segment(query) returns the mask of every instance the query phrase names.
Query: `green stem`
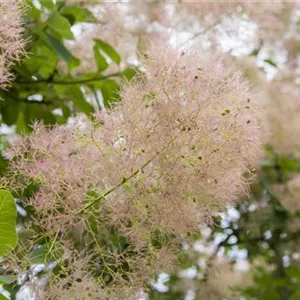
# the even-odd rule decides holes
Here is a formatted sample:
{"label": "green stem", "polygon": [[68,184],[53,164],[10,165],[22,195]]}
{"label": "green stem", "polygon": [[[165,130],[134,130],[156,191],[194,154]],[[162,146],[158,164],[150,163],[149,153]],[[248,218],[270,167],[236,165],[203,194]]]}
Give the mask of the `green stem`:
{"label": "green stem", "polygon": [[138,169],[134,172],[128,177],[123,179],[122,181],[112,188],[104,193],[99,197],[95,199],[76,212],[76,214],[80,214],[81,213],[92,206],[96,203],[102,199],[106,198],[106,196],[107,196],[113,192],[125,183],[127,182],[135,176],[147,166],[154,158],[158,156],[159,153],[158,153],[155,155],[147,161]]}
{"label": "green stem", "polygon": [[57,85],[66,85],[79,84],[83,84],[90,83],[96,81],[100,81],[113,77],[117,77],[121,75],[120,71],[103,76],[90,78],[89,79],[73,80],[56,80],[42,79],[38,80],[22,81],[15,81],[16,84],[36,84],[45,83]]}
{"label": "green stem", "polygon": [[203,30],[195,34],[191,37],[181,44],[181,46],[184,46],[189,42],[207,33],[212,29],[216,27],[220,22],[221,21],[217,21],[213,23]]}
{"label": "green stem", "polygon": [[[177,139],[180,133],[179,133],[174,136],[164,145],[160,151],[159,151],[148,160],[139,168],[135,171],[128,177],[122,179],[122,181],[115,186],[104,193],[99,197],[87,204],[82,208],[78,210],[75,214],[79,214],[81,213],[92,206],[99,201],[106,198],[106,196],[110,195],[112,193],[117,189],[134,177],[141,171],[146,167],[159,155],[175,140]],[[201,108],[202,107],[198,107],[198,109],[189,113],[180,123],[178,126],[179,128],[184,122],[184,121],[194,113],[198,113]]]}
{"label": "green stem", "polygon": [[120,182],[115,186],[104,193],[99,197],[95,199],[86,205],[82,208],[77,211],[76,214],[80,214],[81,213],[92,206],[96,203],[102,199],[104,199],[124,184],[134,177],[152,162],[157,156],[161,154],[163,150],[169,146],[178,136],[177,134],[176,136],[171,139],[161,150],[162,151],[158,152],[154,155],[148,160],[139,168],[132,173],[129,177],[123,178],[121,182]]}

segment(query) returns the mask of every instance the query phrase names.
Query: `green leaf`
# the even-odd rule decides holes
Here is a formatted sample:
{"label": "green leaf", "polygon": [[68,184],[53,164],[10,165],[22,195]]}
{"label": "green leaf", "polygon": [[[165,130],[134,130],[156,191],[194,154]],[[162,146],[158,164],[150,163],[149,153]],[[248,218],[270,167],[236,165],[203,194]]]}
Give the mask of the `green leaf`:
{"label": "green leaf", "polygon": [[26,1],[27,11],[26,9],[28,17],[33,20],[36,20],[40,18],[41,12],[39,9],[37,9],[33,3],[29,1]]}
{"label": "green leaf", "polygon": [[73,86],[72,89],[72,93],[73,97],[72,97],[75,107],[81,112],[83,112],[88,115],[94,112],[94,109],[92,105],[86,101],[86,99],[81,92],[79,87],[76,87],[75,90]]}
{"label": "green leaf", "polygon": [[15,280],[14,276],[8,275],[0,275],[0,285],[8,284],[14,281]]}
{"label": "green leaf", "polygon": [[71,110],[69,106],[65,104],[61,103],[58,103],[57,106],[58,109],[61,109],[62,113],[62,115],[58,115],[54,114],[54,115],[56,119],[56,123],[61,124],[65,124],[70,116],[71,116]]}
{"label": "green leaf", "polygon": [[270,59],[266,59],[263,61],[271,65],[276,68],[277,68],[277,64],[272,60]]}
{"label": "green leaf", "polygon": [[99,52],[99,49],[96,45],[93,47],[94,55],[96,61],[98,72],[101,72],[104,71],[106,68],[107,70],[108,64],[106,60],[103,55]]}
{"label": "green leaf", "polygon": [[60,11],[61,14],[69,20],[71,24],[74,24],[80,22],[89,22],[93,23],[97,21],[93,14],[86,8],[81,7],[73,5],[67,5],[69,6],[64,6]]}
{"label": "green leaf", "polygon": [[[65,4],[66,6],[66,0],[55,0],[57,9],[61,9],[61,6],[62,8]],[[72,2],[71,0],[70,2]]]}
{"label": "green leaf", "polygon": [[70,40],[74,39],[74,36],[71,30],[71,25],[67,18],[63,17],[61,14],[56,11],[54,11],[49,18],[47,22],[48,26],[57,33],[61,35],[63,37]]}
{"label": "green leaf", "polygon": [[82,112],[88,115],[89,115],[94,112],[94,109],[92,105],[86,101],[86,97],[83,94],[80,88],[80,86],[71,85],[67,85],[65,86],[57,86],[56,88],[58,93],[65,96],[68,100],[73,102],[76,109],[80,112]]}
{"label": "green leaf", "polygon": [[16,129],[17,133],[21,134],[25,134],[31,132],[31,130],[25,120],[24,112],[22,111],[19,112],[18,118],[16,122]]}
{"label": "green leaf", "polygon": [[119,101],[120,95],[119,97],[120,85],[114,80],[105,80],[101,82],[101,90],[103,98],[103,102],[105,107],[110,109],[112,108],[114,103]]}
{"label": "green leaf", "polygon": [[33,104],[28,104],[26,107],[25,116],[26,124],[30,125],[32,124],[36,121],[42,121],[46,125],[54,125],[56,120],[54,116],[47,106],[41,103],[31,103]]}
{"label": "green leaf", "polygon": [[17,243],[16,222],[17,212],[16,207],[13,196],[6,190],[0,190],[0,256],[7,255],[10,251],[14,249]]}
{"label": "green leaf", "polygon": [[293,171],[298,172],[300,171],[300,165],[299,161],[293,159],[289,157],[287,157],[281,156],[283,157],[278,157],[278,163],[280,167],[282,170],[283,171],[288,173]]}
{"label": "green leaf", "polygon": [[15,124],[15,123],[17,120],[19,112],[19,103],[13,99],[9,97],[5,97],[5,101],[0,104],[0,109],[3,120],[8,126]]}
{"label": "green leaf", "polygon": [[250,54],[250,56],[257,56],[259,53],[261,49],[262,48],[257,48],[253,50]]}
{"label": "green leaf", "polygon": [[39,0],[40,4],[45,7],[49,9],[53,9],[55,6],[54,2],[52,1],[54,0]]}
{"label": "green leaf", "polygon": [[26,67],[27,70],[34,76],[38,77],[47,78],[53,74],[56,68],[58,61],[58,56],[56,52],[53,48],[48,47],[43,41],[40,40],[34,43],[32,47],[29,52],[33,54],[29,57],[24,59],[22,63],[22,68]]}
{"label": "green leaf", "polygon": [[63,249],[61,247],[56,245],[49,242],[39,247],[35,250],[29,254],[29,261],[33,264],[42,264],[47,263],[54,262],[58,260],[62,257],[63,253]]}
{"label": "green leaf", "polygon": [[76,67],[80,64],[80,60],[73,56],[70,52],[64,45],[64,44],[55,37],[49,33],[45,32],[40,29],[36,29],[35,32],[47,45],[57,53],[59,57],[60,57],[66,62],[67,62],[70,68]]}
{"label": "green leaf", "polygon": [[121,60],[121,58],[120,56],[114,48],[107,43],[99,39],[94,39],[95,43],[96,47],[97,46],[104,51],[106,55],[111,58],[111,60],[117,64],[119,64]]}
{"label": "green leaf", "polygon": [[4,297],[1,293],[0,295],[0,300],[8,300],[8,298]]}
{"label": "green leaf", "polygon": [[139,71],[135,68],[133,67],[129,67],[123,71],[121,75],[126,81],[130,82],[132,79],[138,72]]}

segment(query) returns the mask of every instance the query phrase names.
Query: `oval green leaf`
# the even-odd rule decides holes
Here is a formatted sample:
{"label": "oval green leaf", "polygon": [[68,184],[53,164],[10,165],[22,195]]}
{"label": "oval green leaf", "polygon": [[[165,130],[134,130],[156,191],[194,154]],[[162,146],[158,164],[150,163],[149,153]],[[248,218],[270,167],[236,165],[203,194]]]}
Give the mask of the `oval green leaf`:
{"label": "oval green leaf", "polygon": [[67,18],[66,18],[61,15],[56,11],[54,11],[49,18],[47,22],[47,24],[50,28],[63,37],[70,40],[74,39],[74,36],[71,30],[71,26]]}
{"label": "oval green leaf", "polygon": [[71,25],[72,24],[80,22],[88,22],[95,23],[98,21],[97,20],[93,15],[87,8],[81,7],[74,5],[67,5],[69,6],[64,6],[60,11],[61,14],[70,21]]}
{"label": "oval green leaf", "polygon": [[0,256],[4,256],[14,249],[17,243],[16,222],[17,212],[16,207],[13,196],[9,192],[5,190],[0,190]]}
{"label": "oval green leaf", "polygon": [[99,39],[94,39],[95,45],[101,49],[111,60],[117,64],[120,64],[121,60],[121,56],[118,53],[112,46],[105,42]]}

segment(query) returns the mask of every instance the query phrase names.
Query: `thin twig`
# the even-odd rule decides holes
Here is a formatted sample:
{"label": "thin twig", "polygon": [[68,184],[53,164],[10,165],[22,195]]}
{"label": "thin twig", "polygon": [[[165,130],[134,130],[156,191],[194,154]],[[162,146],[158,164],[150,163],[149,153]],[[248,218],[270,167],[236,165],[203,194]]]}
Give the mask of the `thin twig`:
{"label": "thin twig", "polygon": [[174,141],[177,136],[176,136],[172,138],[163,149],[159,152],[158,152],[148,160],[139,168],[135,171],[128,177],[127,178],[123,178],[123,180],[115,186],[101,195],[101,196],[95,199],[82,208],[76,212],[76,214],[80,214],[81,213],[85,210],[92,206],[96,203],[102,199],[106,198],[106,196],[107,196],[113,192],[125,183],[127,182],[134,177],[152,162],[170,143]]}
{"label": "thin twig", "polygon": [[191,37],[186,40],[186,41],[181,44],[181,46],[185,46],[186,44],[192,40],[193,40],[200,36],[205,34],[218,25],[220,21],[219,20],[215,22],[207,27],[203,30],[195,34]]}
{"label": "thin twig", "polygon": [[83,84],[92,82],[96,81],[100,81],[113,77],[117,77],[121,75],[120,71],[103,76],[99,77],[95,77],[87,79],[76,80],[53,80],[45,79],[26,81],[17,81],[19,80],[14,81],[14,83],[19,84],[36,84],[45,83],[57,85],[66,85],[79,84]]}

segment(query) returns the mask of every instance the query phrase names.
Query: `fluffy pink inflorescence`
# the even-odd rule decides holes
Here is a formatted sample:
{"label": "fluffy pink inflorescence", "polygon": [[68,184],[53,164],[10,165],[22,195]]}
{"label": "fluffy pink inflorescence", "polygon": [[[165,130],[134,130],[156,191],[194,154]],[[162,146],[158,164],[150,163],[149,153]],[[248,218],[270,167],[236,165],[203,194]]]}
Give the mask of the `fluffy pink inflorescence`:
{"label": "fluffy pink inflorescence", "polygon": [[[291,17],[298,7],[299,3],[287,1],[210,1],[197,1],[184,0],[180,1],[129,1],[116,3],[111,1],[91,2],[86,1],[83,5],[90,7],[100,21],[97,25],[89,27],[80,37],[78,42],[70,46],[77,57],[84,57],[82,66],[75,71],[80,73],[84,70],[96,70],[93,52],[93,39],[100,37],[116,48],[123,61],[136,61],[136,52],[144,52],[145,40],[152,40],[158,37],[163,40],[171,40],[184,45],[196,45],[205,49],[208,47],[221,49],[225,50],[224,36],[235,39],[245,45],[245,50],[251,52],[251,48],[258,48],[262,40],[267,42],[282,41],[284,36],[291,32]],[[111,66],[110,72],[117,66]]]}
{"label": "fluffy pink inflorescence", "polygon": [[104,125],[96,128],[90,128],[91,134],[84,134],[68,128],[56,127],[53,131],[37,126],[34,135],[23,139],[21,144],[15,146],[18,154],[24,151],[25,145],[29,145],[31,159],[23,159],[13,166],[29,177],[41,178],[42,184],[34,204],[42,210],[64,204],[70,210],[79,209],[85,200],[84,194],[92,187],[103,193],[123,182],[121,186],[108,195],[103,204],[117,215],[111,219],[117,219],[120,226],[128,219],[134,218],[150,229],[158,227],[177,232],[185,232],[196,228],[198,224],[206,222],[213,213],[233,203],[241,194],[247,192],[247,181],[244,174],[255,160],[258,147],[259,135],[257,106],[248,91],[248,85],[241,80],[241,75],[232,68],[227,68],[215,57],[200,57],[194,53],[187,53],[153,47],[144,62],[146,69],[146,78],[136,80],[124,88],[120,104],[110,113],[102,116]]}
{"label": "fluffy pink inflorescence", "polygon": [[276,191],[280,201],[285,208],[293,212],[295,211],[299,212],[300,210],[300,203],[299,199],[300,189],[300,176],[296,175],[287,182],[288,183],[275,185],[275,191]]}
{"label": "fluffy pink inflorescence", "polygon": [[23,52],[24,41],[22,38],[22,32],[23,32],[21,15],[22,11],[20,5],[21,4],[14,0],[8,1],[1,1],[0,4],[0,88],[5,88],[8,82],[11,82],[12,76],[8,71],[9,67],[16,61],[18,60],[20,56]]}
{"label": "fluffy pink inflorescence", "polygon": [[300,141],[299,118],[298,116],[300,111],[299,94],[299,86],[290,82],[281,81],[279,77],[279,80],[274,81],[270,86],[268,90],[268,96],[265,101],[266,111],[264,122],[264,126],[266,138],[269,144],[278,154],[283,155],[292,156],[298,158],[300,154]]}
{"label": "fluffy pink inflorescence", "polygon": [[[131,284],[145,282],[157,271],[162,271],[162,265],[169,259],[168,248],[171,244],[168,240],[163,248],[152,247],[154,235],[166,233],[184,234],[197,229],[200,224],[208,223],[215,212],[222,210],[237,201],[240,196],[246,193],[250,175],[259,147],[258,108],[250,94],[248,85],[234,68],[226,66],[216,56],[202,56],[193,52],[185,53],[154,44],[144,58],[145,73],[125,86],[121,94],[121,101],[110,113],[102,113],[95,124],[82,128],[69,126],[49,129],[37,124],[33,135],[20,139],[9,152],[15,158],[11,163],[12,170],[19,175],[17,184],[23,188],[33,179],[39,182],[39,191],[28,201],[35,207],[39,223],[50,235],[63,229],[62,237],[67,238],[67,232],[86,222],[92,207],[100,203],[97,219],[99,231],[105,233],[106,228],[116,228],[127,240],[136,254],[130,265],[134,271],[129,276]],[[170,261],[164,267],[170,267]]]}
{"label": "fluffy pink inflorescence", "polygon": [[[235,1],[192,1],[188,0],[174,1],[132,1],[130,0],[125,3],[109,3],[112,1],[104,1],[98,6],[98,10],[103,12],[106,17],[104,19],[103,34],[108,36],[109,39],[120,34],[127,33],[127,41],[130,34],[134,36],[147,36],[149,33],[157,35],[164,39],[170,37],[169,34],[182,31],[195,32],[197,24],[205,27],[195,35],[200,37],[202,30],[208,32],[213,30],[219,24],[226,30],[232,31],[232,28],[227,30],[224,20],[230,18],[242,20],[249,20],[253,22],[257,25],[257,39],[272,40],[282,36],[287,30],[290,20],[291,14],[294,10],[299,8],[299,3],[291,1],[280,0],[275,2],[273,1],[249,1],[245,0]],[[134,40],[130,40],[134,45]]]}
{"label": "fluffy pink inflorescence", "polygon": [[[194,53],[185,53],[153,47],[145,61],[147,72],[147,80],[133,83],[124,89],[121,103],[110,118],[111,125],[103,132],[111,130],[110,136],[117,136],[118,154],[112,161],[117,161],[116,168],[126,171],[121,176],[127,177],[145,163],[151,161],[136,177],[133,190],[136,196],[118,190],[119,196],[107,201],[112,207],[111,209],[124,207],[124,217],[135,215],[139,222],[147,222],[150,228],[158,226],[176,232],[185,232],[196,228],[198,224],[208,221],[210,216],[215,212],[234,202],[248,188],[244,174],[255,158],[259,136],[258,132],[257,107],[248,92],[248,87],[235,70],[225,67],[216,57],[200,57]],[[139,199],[143,199],[143,206]]]}
{"label": "fluffy pink inflorescence", "polygon": [[21,54],[23,53],[24,41],[22,37],[23,28],[22,27],[22,12],[21,1],[15,0],[9,1],[1,1],[0,4],[0,88],[5,88],[12,78],[12,75],[8,71],[9,67],[16,61],[19,59]]}
{"label": "fluffy pink inflorescence", "polygon": [[253,21],[258,25],[258,32],[261,38],[268,39],[278,37],[278,33],[283,31],[286,27],[288,23],[291,10],[300,7],[296,2],[282,0],[274,2],[270,1],[249,1],[245,0],[237,1],[203,1],[199,2],[186,0],[182,0],[177,6],[177,10],[186,10],[189,14],[194,16],[199,20],[205,20],[205,17],[209,17],[210,21],[220,23],[223,17],[226,16],[248,18]]}

